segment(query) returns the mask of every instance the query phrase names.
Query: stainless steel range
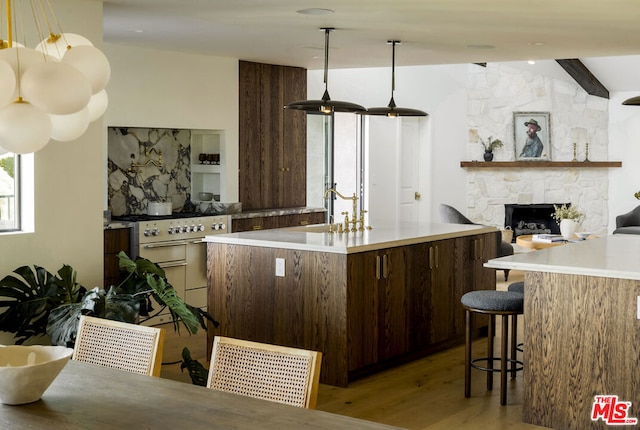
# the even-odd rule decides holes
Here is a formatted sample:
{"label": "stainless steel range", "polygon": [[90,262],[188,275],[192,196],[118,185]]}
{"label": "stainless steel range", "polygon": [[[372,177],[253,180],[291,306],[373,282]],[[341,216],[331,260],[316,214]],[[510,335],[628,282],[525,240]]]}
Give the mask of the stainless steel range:
{"label": "stainless steel range", "polygon": [[[164,269],[168,280],[185,302],[193,306],[206,309],[207,303],[206,252],[206,244],[202,240],[205,236],[215,234],[223,234],[229,232],[230,224],[229,215],[201,216],[194,214],[174,214],[166,217],[138,216],[135,219],[123,217],[118,218],[124,220],[135,221],[131,235],[131,257],[141,256],[157,264]],[[171,322],[170,313],[167,311],[145,322],[145,325],[155,325]]]}

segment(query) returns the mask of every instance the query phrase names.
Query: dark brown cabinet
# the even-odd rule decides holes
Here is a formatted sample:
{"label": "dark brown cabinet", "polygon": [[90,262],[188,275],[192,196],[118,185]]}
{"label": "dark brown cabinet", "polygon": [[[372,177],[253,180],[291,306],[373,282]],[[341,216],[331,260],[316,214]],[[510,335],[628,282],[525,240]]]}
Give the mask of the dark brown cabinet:
{"label": "dark brown cabinet", "polygon": [[313,224],[320,224],[325,222],[325,212],[310,212],[308,213],[266,216],[262,216],[247,218],[232,219],[231,228],[233,232],[238,232],[247,231],[268,229],[308,225]]}
{"label": "dark brown cabinet", "polygon": [[130,235],[130,228],[122,228],[120,229],[104,229],[104,288],[108,288],[109,286],[119,284],[120,280],[119,260],[117,255],[121,250],[129,253]]}
{"label": "dark brown cabinet", "polygon": [[[351,380],[380,369],[462,343],[464,338],[464,317],[459,299],[465,291],[495,288],[495,270],[483,268],[483,263],[497,255],[497,233],[486,233],[347,254],[282,248],[259,247],[212,243],[208,244],[208,265],[224,269],[208,271],[209,309],[221,323],[215,334],[306,348],[312,348],[323,352],[322,382],[344,386]],[[274,276],[276,258],[285,259],[286,277]],[[207,343],[210,349],[214,335],[212,330]]]}
{"label": "dark brown cabinet", "polygon": [[306,70],[302,68],[239,61],[239,192],[243,210],[295,207],[306,206],[306,114],[301,111],[284,109],[285,104],[306,98]]}

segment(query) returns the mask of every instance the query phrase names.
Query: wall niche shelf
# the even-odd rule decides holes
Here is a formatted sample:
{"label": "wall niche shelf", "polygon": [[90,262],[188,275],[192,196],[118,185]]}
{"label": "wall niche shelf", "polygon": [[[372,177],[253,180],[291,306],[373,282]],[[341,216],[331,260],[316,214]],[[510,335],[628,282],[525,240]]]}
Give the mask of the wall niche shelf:
{"label": "wall niche shelf", "polygon": [[613,168],[622,167],[622,161],[493,161],[489,162],[477,161],[460,161],[460,167],[465,168],[491,168],[495,169],[514,168]]}

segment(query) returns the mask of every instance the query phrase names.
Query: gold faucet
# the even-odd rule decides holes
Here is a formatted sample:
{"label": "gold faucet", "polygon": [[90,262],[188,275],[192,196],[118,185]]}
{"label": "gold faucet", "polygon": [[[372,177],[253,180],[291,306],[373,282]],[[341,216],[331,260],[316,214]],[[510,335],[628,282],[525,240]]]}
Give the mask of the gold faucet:
{"label": "gold faucet", "polygon": [[[360,216],[360,220],[358,220],[357,209],[357,201],[358,199],[355,192],[352,197],[347,197],[338,192],[336,189],[330,188],[325,191],[324,196],[325,201],[328,197],[329,193],[333,192],[336,195],[340,198],[344,200],[352,200],[352,206],[353,204],[351,220],[349,220],[349,215],[348,211],[342,212],[342,215],[345,215],[344,226],[344,230],[347,232],[351,231],[355,232],[359,230],[364,232],[364,213],[365,211],[361,211]],[[348,228],[351,223],[351,230]],[[360,223],[360,228],[358,228],[358,223]]]}

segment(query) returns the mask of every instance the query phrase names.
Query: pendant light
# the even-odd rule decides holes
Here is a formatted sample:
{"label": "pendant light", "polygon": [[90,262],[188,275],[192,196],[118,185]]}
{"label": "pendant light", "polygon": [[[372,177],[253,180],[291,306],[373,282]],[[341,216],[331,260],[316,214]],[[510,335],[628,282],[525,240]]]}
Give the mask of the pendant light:
{"label": "pendant light", "polygon": [[331,100],[328,91],[328,66],[329,44],[329,34],[335,28],[321,28],[325,33],[325,46],[324,69],[324,78],[325,90],[321,100],[307,100],[292,102],[283,107],[289,109],[302,110],[311,113],[330,114],[334,112],[363,113],[366,111],[366,108],[357,104],[349,102]]}
{"label": "pendant light", "polygon": [[623,102],[622,105],[639,106],[640,106],[640,96],[636,96],[628,99]]}
{"label": "pendant light", "polygon": [[426,112],[417,109],[405,108],[401,108],[397,107],[394,100],[395,80],[395,45],[402,43],[398,40],[389,40],[387,43],[392,45],[392,68],[391,91],[391,98],[387,107],[382,107],[370,108],[363,114],[372,115],[394,117],[404,116],[409,117],[427,116]]}

